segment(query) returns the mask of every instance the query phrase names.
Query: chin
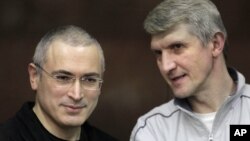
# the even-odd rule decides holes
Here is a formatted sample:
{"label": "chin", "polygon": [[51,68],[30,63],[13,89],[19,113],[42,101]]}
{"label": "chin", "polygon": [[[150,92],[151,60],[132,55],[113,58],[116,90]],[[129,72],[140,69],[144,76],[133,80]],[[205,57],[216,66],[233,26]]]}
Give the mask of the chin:
{"label": "chin", "polygon": [[65,122],[64,125],[64,126],[69,127],[79,127],[85,122],[83,121],[73,121],[69,122]]}
{"label": "chin", "polygon": [[180,98],[181,99],[189,97],[189,94],[186,92],[173,92],[173,93],[176,98]]}
{"label": "chin", "polygon": [[76,126],[81,126],[86,120],[86,118],[80,117],[75,117],[71,118],[73,117],[69,117],[65,119],[62,121],[62,124],[69,127],[70,126],[74,127],[73,126],[75,127]]}

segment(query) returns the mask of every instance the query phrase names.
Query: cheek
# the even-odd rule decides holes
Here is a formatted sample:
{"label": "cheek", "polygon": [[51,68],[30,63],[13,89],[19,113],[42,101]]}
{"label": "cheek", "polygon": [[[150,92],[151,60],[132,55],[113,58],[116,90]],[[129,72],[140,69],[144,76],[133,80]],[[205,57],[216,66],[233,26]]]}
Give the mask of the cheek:
{"label": "cheek", "polygon": [[44,107],[42,108],[47,110],[45,111],[49,111],[53,113],[53,111],[57,110],[56,107],[56,105],[58,105],[60,97],[58,90],[60,89],[57,89],[51,85],[42,84],[41,86],[40,84],[37,90],[37,95],[36,102],[40,104],[41,107]]}
{"label": "cheek", "polygon": [[159,60],[156,61],[156,62],[159,70],[164,77],[164,72],[162,62]]}
{"label": "cheek", "polygon": [[191,51],[183,56],[179,62],[181,62],[181,66],[182,65],[195,70],[197,69],[201,71],[203,71],[199,69],[203,69],[205,68],[209,65],[210,65],[211,60],[211,56],[207,50],[208,49],[201,49],[199,50]]}
{"label": "cheek", "polygon": [[41,92],[42,96],[46,103],[47,102],[51,102],[55,104],[59,102],[62,97],[64,97],[64,95],[66,95],[65,91],[63,89],[56,86],[54,86],[50,84],[47,85],[42,88],[41,87]]}
{"label": "cheek", "polygon": [[210,74],[212,67],[213,69],[213,61],[211,57],[207,54],[202,54],[200,55],[196,55],[198,56],[196,60],[192,60],[194,63],[191,64],[190,68],[192,68],[192,70],[191,74],[193,78],[194,79],[198,80],[202,80],[206,78],[207,76],[208,78],[209,72]]}
{"label": "cheek", "polygon": [[96,92],[92,91],[94,92],[90,92],[86,94],[86,98],[89,100],[94,101],[98,100],[98,99],[100,95],[100,91]]}
{"label": "cheek", "polygon": [[51,86],[47,86],[46,88],[47,94],[48,92],[49,97],[54,98],[59,98],[65,96],[63,95],[67,95],[66,94],[65,90],[57,86],[49,85]]}
{"label": "cheek", "polygon": [[212,63],[213,60],[211,55],[206,53],[202,53],[204,54],[200,54],[199,57],[200,58],[197,58],[196,62],[200,67],[202,69],[206,69],[204,70],[200,70],[203,71],[207,70],[207,69],[211,67]]}
{"label": "cheek", "polygon": [[96,93],[97,92],[90,92],[86,94],[85,93],[85,98],[88,102],[91,106],[92,104],[92,108],[95,108],[98,102],[99,96],[100,96],[100,92]]}
{"label": "cheek", "polygon": [[93,112],[97,105],[100,94],[101,93],[89,93],[85,95],[85,98],[88,102],[90,106],[89,109],[89,114],[91,114]]}

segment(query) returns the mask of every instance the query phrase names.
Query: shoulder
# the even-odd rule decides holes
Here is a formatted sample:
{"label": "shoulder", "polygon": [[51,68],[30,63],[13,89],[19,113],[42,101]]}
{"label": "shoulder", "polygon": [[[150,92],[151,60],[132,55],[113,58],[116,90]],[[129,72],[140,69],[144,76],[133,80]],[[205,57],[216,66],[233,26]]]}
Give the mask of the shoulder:
{"label": "shoulder", "polygon": [[11,137],[16,136],[17,131],[18,133],[17,127],[17,123],[16,125],[15,119],[12,118],[5,122],[0,125],[0,141],[9,141]]}
{"label": "shoulder", "polygon": [[249,100],[250,98],[250,85],[248,84],[246,84],[242,91],[242,95],[248,98]]}
{"label": "shoulder", "polygon": [[143,121],[145,125],[146,123],[146,122],[157,118],[158,119],[167,119],[172,117],[175,113],[179,111],[179,109],[175,106],[174,101],[175,100],[172,100],[170,101],[169,102],[156,107],[151,110],[150,111],[139,118],[138,121]]}
{"label": "shoulder", "polygon": [[166,130],[171,127],[174,122],[175,119],[176,121],[178,117],[177,117],[180,110],[175,106],[174,101],[175,100],[172,100],[167,103],[161,105],[153,109],[139,118],[132,132],[131,136],[131,140],[139,139],[140,140],[150,139],[154,140],[154,136],[157,134],[159,134],[164,130]]}
{"label": "shoulder", "polygon": [[246,83],[246,81],[244,75],[237,71],[235,71],[235,78],[232,77],[237,86],[236,87],[236,95],[241,95],[241,96],[246,98],[249,99],[250,97],[250,85]]}
{"label": "shoulder", "polygon": [[84,123],[82,127],[84,130],[86,134],[86,135],[90,141],[98,141],[102,140],[109,141],[119,141],[113,137],[105,132],[91,125],[87,122],[85,123]]}
{"label": "shoulder", "polygon": [[[35,131],[37,128],[36,129],[34,125],[36,124],[33,120],[31,114],[27,114],[27,113],[31,113],[31,110],[28,110],[28,108],[27,104],[24,104],[20,110],[12,117],[6,121],[4,123],[0,124],[0,141],[4,140],[3,137],[7,141],[15,139],[15,141],[21,140],[23,138],[24,132],[25,134],[26,135],[30,135],[30,133]],[[32,125],[32,127],[29,126]]]}

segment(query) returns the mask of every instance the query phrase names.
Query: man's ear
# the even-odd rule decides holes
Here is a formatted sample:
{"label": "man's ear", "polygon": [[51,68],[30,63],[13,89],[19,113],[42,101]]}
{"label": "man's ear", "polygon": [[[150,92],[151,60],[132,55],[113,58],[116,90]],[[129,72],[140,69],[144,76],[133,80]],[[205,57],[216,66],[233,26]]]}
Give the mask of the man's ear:
{"label": "man's ear", "polygon": [[222,32],[219,32],[215,33],[212,39],[213,48],[212,53],[213,57],[217,57],[221,55],[222,53],[223,55],[223,51],[225,43],[225,36]]}
{"label": "man's ear", "polygon": [[37,90],[38,85],[39,81],[39,75],[37,71],[36,67],[34,63],[30,63],[28,66],[28,70],[29,76],[31,87],[33,90]]}

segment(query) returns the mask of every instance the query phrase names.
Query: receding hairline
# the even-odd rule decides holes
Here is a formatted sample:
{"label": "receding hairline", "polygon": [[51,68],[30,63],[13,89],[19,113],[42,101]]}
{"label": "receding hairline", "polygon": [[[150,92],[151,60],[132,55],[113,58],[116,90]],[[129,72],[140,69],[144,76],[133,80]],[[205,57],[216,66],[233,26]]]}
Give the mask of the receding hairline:
{"label": "receding hairline", "polygon": [[68,25],[66,26],[62,26],[51,30],[44,35],[38,44],[36,48],[35,53],[33,57],[33,62],[38,64],[43,65],[47,60],[47,53],[49,49],[51,44],[56,41],[60,41],[73,47],[81,46],[83,47],[91,45],[95,45],[99,51],[99,53],[102,65],[103,71],[105,70],[105,60],[104,56],[103,51],[98,41],[89,34],[88,32],[81,28],[73,25]]}

